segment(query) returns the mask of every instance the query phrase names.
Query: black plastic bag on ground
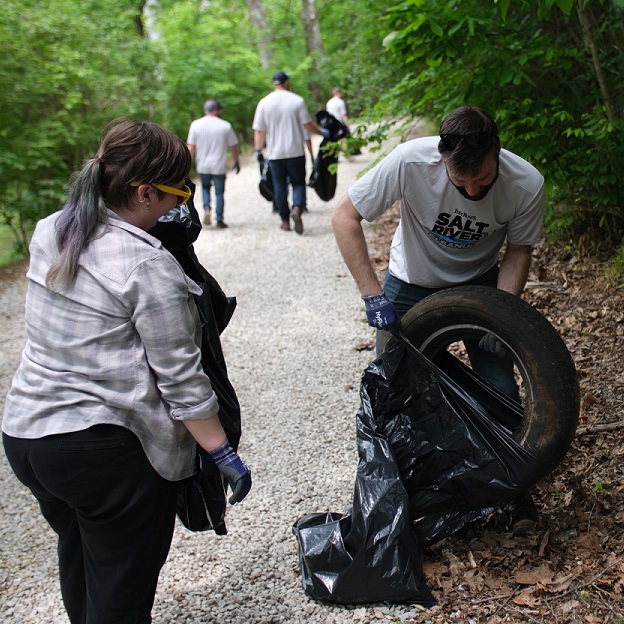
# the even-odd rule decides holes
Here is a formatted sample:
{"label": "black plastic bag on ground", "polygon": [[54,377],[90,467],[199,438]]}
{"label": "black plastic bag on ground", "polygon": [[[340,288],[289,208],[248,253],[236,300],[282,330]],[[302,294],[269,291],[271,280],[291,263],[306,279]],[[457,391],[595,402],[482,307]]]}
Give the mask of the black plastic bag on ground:
{"label": "black plastic bag on ground", "polygon": [[399,472],[388,440],[377,432],[377,426],[361,411],[358,415],[358,448],[360,459],[358,467],[352,508],[341,514],[313,514],[300,518],[292,529],[299,543],[299,558],[303,589],[312,598],[334,603],[355,604],[387,601],[401,603],[415,603],[432,607],[436,602],[422,578],[422,563],[420,547],[410,524],[407,494],[401,482]]}
{"label": "black plastic bag on ground", "polygon": [[523,416],[519,407],[450,356],[443,370],[432,363],[402,336],[400,340],[389,343],[383,354],[369,365],[363,374],[360,391],[361,406],[357,415],[358,468],[352,509],[341,516],[318,514],[301,518],[292,528],[298,540],[303,590],[312,598],[336,603],[411,602],[427,606],[436,603],[422,578],[421,549],[451,535],[506,504],[554,468],[529,455],[513,438],[513,426]]}

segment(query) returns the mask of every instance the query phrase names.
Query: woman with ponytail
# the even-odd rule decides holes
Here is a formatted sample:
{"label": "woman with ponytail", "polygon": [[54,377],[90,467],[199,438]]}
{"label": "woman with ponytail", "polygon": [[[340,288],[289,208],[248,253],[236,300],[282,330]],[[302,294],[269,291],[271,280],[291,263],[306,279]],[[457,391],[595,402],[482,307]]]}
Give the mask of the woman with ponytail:
{"label": "woman with ponytail", "polygon": [[16,475],[34,494],[44,517],[58,535],[59,575],[63,599],[71,624],[141,624],[150,622],[157,581],[172,542],[179,485],[197,471],[196,448],[198,443],[214,461],[233,492],[230,503],[242,501],[251,487],[251,472],[230,445],[218,418],[219,404],[201,362],[201,324],[194,298],[202,293],[158,239],[148,233],[165,214],[186,202],[192,193],[184,183],[192,161],[185,143],[156,124],[122,119],[111,122],[95,155],[73,179],[69,199],[63,209],[39,222],[31,240],[26,309],[26,345],[6,401],[2,429],[5,452]]}

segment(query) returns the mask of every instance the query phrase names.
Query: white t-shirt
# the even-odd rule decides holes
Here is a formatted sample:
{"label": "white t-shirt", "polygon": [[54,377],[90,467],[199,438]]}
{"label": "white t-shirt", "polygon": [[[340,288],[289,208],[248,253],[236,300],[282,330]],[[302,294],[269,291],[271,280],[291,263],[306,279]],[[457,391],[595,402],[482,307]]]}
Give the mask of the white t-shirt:
{"label": "white t-shirt", "polygon": [[267,158],[273,160],[298,157],[304,155],[304,130],[303,125],[312,121],[303,98],[287,90],[278,89],[261,99],[257,106],[253,122],[253,129],[266,132]]}
{"label": "white t-shirt", "polygon": [[195,156],[197,173],[221,175],[226,173],[227,165],[227,152],[229,148],[238,144],[236,135],[230,123],[216,116],[207,115],[192,122],[189,129],[187,144],[195,145],[196,151]]}
{"label": "white t-shirt", "polygon": [[498,254],[506,235],[509,242],[516,245],[533,245],[540,241],[545,200],[544,177],[528,162],[506,150],[501,151],[498,178],[485,198],[476,202],[464,198],[448,178],[443,160],[437,149],[439,137],[427,137],[413,140],[400,145],[349,189],[348,194],[357,211],[368,221],[372,221],[390,208],[396,200],[400,200],[400,221],[391,246],[389,268],[391,274],[408,283],[430,288],[438,288],[462,284],[479,276],[494,266],[498,259]]}
{"label": "white t-shirt", "polygon": [[326,110],[342,123],[344,123],[343,116],[347,115],[347,111],[346,106],[342,98],[334,96],[327,102],[326,106]]}

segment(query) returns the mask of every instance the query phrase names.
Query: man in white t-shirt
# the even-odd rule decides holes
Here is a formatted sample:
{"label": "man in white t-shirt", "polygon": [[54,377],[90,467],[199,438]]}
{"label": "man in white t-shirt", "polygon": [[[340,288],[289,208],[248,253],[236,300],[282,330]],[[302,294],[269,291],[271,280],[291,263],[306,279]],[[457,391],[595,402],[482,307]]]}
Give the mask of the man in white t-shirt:
{"label": "man in white t-shirt", "polygon": [[[335,208],[332,220],[338,246],[364,300],[368,322],[378,329],[378,352],[390,332],[396,331],[401,317],[421,299],[442,288],[470,284],[491,286],[520,296],[525,286],[530,266],[532,246],[540,241],[545,201],[544,179],[542,175],[526,161],[501,147],[496,124],[486,112],[476,107],[463,106],[450,113],[441,124],[440,136],[415,139],[400,145],[351,187]],[[519,402],[512,361],[493,334],[487,334],[479,341],[464,341],[473,369],[506,394]],[[370,260],[361,222],[374,220],[388,210],[396,201],[400,201],[400,220],[392,243],[388,270],[382,289]],[[517,513],[513,529],[517,535],[535,525],[534,518],[526,520]],[[499,267],[499,252],[506,240],[507,246]]]}
{"label": "man in white t-shirt", "polygon": [[[303,231],[302,213],[306,210],[305,147],[306,137],[303,129],[310,133],[324,135],[325,129],[321,130],[313,123],[303,99],[290,91],[289,75],[279,70],[273,77],[274,91],[261,99],[257,106],[253,122],[255,152],[259,162],[264,161],[263,148],[266,139],[267,153],[274,191],[274,203],[281,219],[281,230],[290,231],[290,219],[292,216],[295,231],[300,235]],[[288,186],[289,182],[293,190],[293,208],[289,211],[288,200]]]}
{"label": "man in white t-shirt", "polygon": [[326,103],[326,110],[342,123],[346,126],[348,126],[348,118],[346,106],[342,96],[343,94],[340,88],[337,87],[332,90],[333,97]]}
{"label": "man in white t-shirt", "polygon": [[224,220],[224,198],[228,149],[231,154],[233,162],[233,170],[238,174],[240,170],[237,137],[230,123],[220,118],[222,106],[218,101],[211,99],[205,102],[204,107],[205,116],[195,120],[190,125],[187,142],[188,148],[196,162],[196,169],[201,181],[203,198],[204,218],[204,225],[211,225],[211,187],[214,183],[215,191],[217,228],[228,228]]}
{"label": "man in white t-shirt", "polygon": [[[335,87],[332,91],[333,96],[326,104],[326,110],[333,116],[346,126],[350,135],[349,120],[346,105],[343,99],[343,92],[339,87]],[[347,150],[345,154],[347,156],[358,155],[362,154],[359,148],[352,148]]]}

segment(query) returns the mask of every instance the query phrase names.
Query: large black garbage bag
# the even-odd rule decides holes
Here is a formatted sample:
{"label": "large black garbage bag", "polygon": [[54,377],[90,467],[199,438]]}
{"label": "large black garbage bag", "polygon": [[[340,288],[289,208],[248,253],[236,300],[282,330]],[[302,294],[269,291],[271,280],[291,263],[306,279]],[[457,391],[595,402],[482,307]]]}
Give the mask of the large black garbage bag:
{"label": "large black garbage bag", "polygon": [[420,544],[424,547],[451,535],[505,505],[553,470],[554,466],[532,455],[514,439],[513,432],[522,417],[521,408],[475,374],[450,354],[438,367],[432,363],[403,336],[400,341],[389,345],[383,355],[366,368],[362,381],[362,410],[369,411],[381,434],[388,438],[409,500],[409,510]]}
{"label": "large black garbage bag", "polygon": [[[187,275],[202,287],[202,295],[195,298],[202,325],[201,363],[218,398],[219,408],[219,418],[231,445],[236,451],[241,437],[241,417],[239,401],[229,378],[220,340],[220,335],[228,324],[236,306],[236,298],[226,296],[216,280],[201,264],[197,258],[193,246],[202,229],[201,222],[191,197],[186,205],[189,210],[189,218],[182,220],[159,221],[148,233],[159,239],[163,245],[177,260]],[[202,461],[205,467],[198,478],[190,477],[181,488],[178,513],[184,525],[192,531],[214,530],[219,536],[227,533],[225,524],[226,494],[221,475],[209,456],[198,445],[198,460]],[[183,514],[182,510],[196,509],[203,506],[206,510],[191,517]],[[195,184],[187,178],[186,183],[194,194]],[[192,504],[191,499],[199,504]]]}
{"label": "large black garbage bag", "polygon": [[552,470],[554,466],[535,458],[516,442],[512,432],[523,415],[520,408],[450,355],[440,368],[432,363],[404,337],[400,336],[363,372],[360,391],[361,405],[357,415],[357,434],[359,461],[352,509],[341,516],[317,514],[300,519],[293,529],[298,539],[303,589],[310,597],[331,602],[358,603],[382,601],[418,603],[427,606],[435,603],[422,578],[421,549],[453,534],[504,505]]}
{"label": "large black garbage bag", "polygon": [[299,519],[292,529],[299,542],[299,558],[303,589],[308,596],[329,602],[348,604],[358,604],[383,601],[416,603],[432,607],[436,602],[422,578],[422,563],[420,547],[411,526],[408,508],[408,497],[400,477],[388,439],[379,432],[376,423],[370,420],[371,411],[359,411],[357,421],[357,436],[359,460],[352,508],[341,514],[312,514]]}
{"label": "large black garbage bag", "polygon": [[337,173],[330,171],[331,166],[336,164],[338,160],[337,156],[331,154],[325,149],[328,143],[338,141],[349,136],[349,129],[332,115],[325,110],[321,110],[316,113],[316,121],[323,128],[329,129],[331,135],[326,138],[324,137],[320,145],[319,150],[313,164],[313,169],[307,185],[314,189],[319,197],[324,201],[329,201],[334,197],[337,184]]}

